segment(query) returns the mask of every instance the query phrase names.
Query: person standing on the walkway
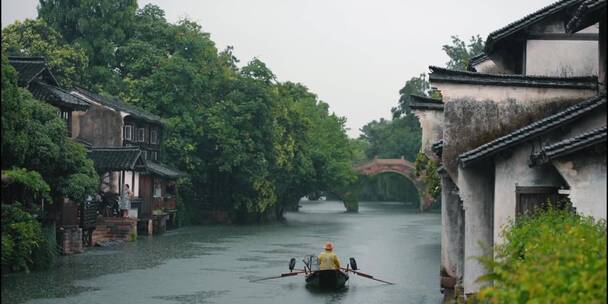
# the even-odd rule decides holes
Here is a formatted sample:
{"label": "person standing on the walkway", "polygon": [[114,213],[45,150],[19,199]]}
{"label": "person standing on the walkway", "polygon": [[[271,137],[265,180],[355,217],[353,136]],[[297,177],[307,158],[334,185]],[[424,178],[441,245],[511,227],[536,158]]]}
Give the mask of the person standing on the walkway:
{"label": "person standing on the walkway", "polygon": [[125,184],[121,199],[121,209],[122,217],[128,217],[131,204],[131,200],[133,196],[133,194],[130,190],[129,184]]}

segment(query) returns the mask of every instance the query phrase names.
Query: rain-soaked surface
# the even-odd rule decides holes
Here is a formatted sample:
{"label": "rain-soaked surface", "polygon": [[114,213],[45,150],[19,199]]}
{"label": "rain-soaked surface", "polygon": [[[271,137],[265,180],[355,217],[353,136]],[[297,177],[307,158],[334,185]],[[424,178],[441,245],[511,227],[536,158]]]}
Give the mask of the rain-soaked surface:
{"label": "rain-soaked surface", "polygon": [[[25,274],[13,274],[2,277],[2,303],[144,303],[151,304],[196,303],[440,303],[439,281],[440,237],[440,215],[436,213],[421,213],[404,207],[403,203],[386,203],[365,202],[360,204],[360,214],[344,213],[344,206],[338,202],[302,202],[301,213],[287,213],[287,223],[252,226],[200,226],[181,228],[153,238],[141,237],[137,241],[110,248],[88,248],[85,253],[60,259],[58,267],[50,271]],[[397,285],[386,285],[361,277],[351,275],[346,290],[338,292],[323,292],[307,289],[301,276],[251,283],[252,279],[288,272],[288,262],[291,257],[297,257],[297,269],[302,267],[302,258],[308,254],[318,254],[327,240],[334,242],[336,252],[342,263],[347,263],[349,257],[355,257],[361,271],[382,279],[395,282]]]}

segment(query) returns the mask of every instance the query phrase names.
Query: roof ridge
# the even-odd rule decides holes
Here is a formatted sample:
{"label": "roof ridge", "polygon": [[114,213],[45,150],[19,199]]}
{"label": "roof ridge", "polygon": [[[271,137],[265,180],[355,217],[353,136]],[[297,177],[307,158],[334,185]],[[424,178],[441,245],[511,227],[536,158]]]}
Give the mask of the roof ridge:
{"label": "roof ridge", "polygon": [[17,56],[9,55],[7,56],[10,62],[11,61],[21,61],[30,62],[34,60],[38,61],[42,61],[46,62],[46,58],[42,56]]}
{"label": "roof ridge", "polygon": [[95,150],[140,150],[140,147],[136,146],[92,146],[91,148]]}
{"label": "roof ridge", "polygon": [[605,125],[602,127],[596,128],[580,134],[576,136],[564,139],[549,145],[542,146],[541,150],[530,155],[529,162],[529,166],[533,166],[545,163],[553,159],[599,144],[606,141],[608,135],[607,128]]}
{"label": "roof ridge", "polygon": [[549,79],[572,80],[593,80],[597,79],[597,76],[574,76],[564,77],[558,76],[536,75],[510,74],[500,74],[484,73],[461,70],[452,69],[436,66],[430,65],[429,68],[431,71],[431,73],[439,72],[443,71],[448,73],[469,75],[479,77],[493,77],[510,78],[545,79]]}
{"label": "roof ridge", "polygon": [[561,146],[565,145],[571,142],[588,136],[592,136],[604,133],[608,130],[607,126],[601,126],[603,127],[596,128],[580,134],[576,136],[565,139],[548,145],[542,146],[546,149],[552,149]]}
{"label": "roof ridge", "polygon": [[430,103],[432,103],[443,104],[443,103],[442,99],[432,98],[434,97],[428,96],[424,96],[416,94],[410,94],[410,97],[414,99],[421,99]]}
{"label": "roof ridge", "polygon": [[566,25],[566,33],[573,33],[577,31],[582,25],[583,20],[585,16],[589,10],[593,11],[594,10],[600,9],[606,6],[606,0],[585,0],[580,5]]}
{"label": "roof ridge", "polygon": [[88,98],[96,100],[101,103],[109,107],[128,112],[133,115],[142,119],[147,120],[156,120],[160,123],[161,117],[135,105],[130,104],[126,102],[115,96],[105,96],[98,93],[93,92],[79,85],[74,85],[74,89],[78,92],[87,96]]}
{"label": "roof ridge", "polygon": [[483,60],[490,59],[485,52],[482,52],[470,57],[469,60],[469,65],[474,64],[483,59]]}
{"label": "roof ridge", "polygon": [[454,83],[479,84],[501,86],[521,86],[540,87],[563,88],[588,89],[597,89],[598,81],[597,76],[580,76],[564,77],[537,75],[503,74],[495,74],[481,73],[469,71],[454,70],[435,66],[429,66],[430,71],[429,75],[429,82],[449,82]]}
{"label": "roof ridge", "polygon": [[486,39],[485,48],[486,53],[491,53],[493,46],[496,41],[508,36],[520,30],[527,23],[531,23],[542,19],[553,13],[558,12],[562,9],[582,3],[585,0],[561,0],[543,7],[537,10],[490,33]]}

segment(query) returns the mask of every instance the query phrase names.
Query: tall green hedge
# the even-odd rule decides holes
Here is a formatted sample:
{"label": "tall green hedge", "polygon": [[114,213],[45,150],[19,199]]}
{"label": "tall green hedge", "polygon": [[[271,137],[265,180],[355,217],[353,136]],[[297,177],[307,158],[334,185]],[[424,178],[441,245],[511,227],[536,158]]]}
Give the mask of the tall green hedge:
{"label": "tall green hedge", "polygon": [[482,261],[492,272],[480,280],[493,280],[494,284],[480,291],[477,299],[482,303],[606,303],[607,279],[606,247],[607,243],[606,222],[564,211],[551,209],[531,217],[524,217],[512,222],[503,232],[505,243],[495,248],[495,259],[483,257]]}

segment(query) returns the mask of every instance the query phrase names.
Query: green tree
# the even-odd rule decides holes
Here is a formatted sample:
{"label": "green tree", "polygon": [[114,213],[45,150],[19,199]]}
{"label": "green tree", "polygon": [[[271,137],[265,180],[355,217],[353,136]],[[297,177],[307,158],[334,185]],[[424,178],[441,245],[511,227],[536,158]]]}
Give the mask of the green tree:
{"label": "green tree", "polygon": [[478,35],[471,37],[468,43],[462,40],[457,36],[451,36],[452,41],[450,45],[447,44],[442,46],[442,50],[449,56],[450,60],[446,64],[447,68],[451,69],[460,70],[467,70],[470,58],[476,55],[483,53],[485,44],[482,38]]}
{"label": "green tree", "polygon": [[361,133],[360,138],[369,144],[365,152],[368,159],[376,157],[383,158],[399,158],[403,156],[410,161],[414,161],[419,150],[421,142],[420,129],[417,119],[411,114],[402,118],[396,118],[392,120],[381,119],[378,121],[374,120],[361,128]]}
{"label": "green tree", "polygon": [[14,56],[40,56],[45,58],[50,68],[61,86],[69,86],[73,83],[81,83],[84,81],[83,76],[88,65],[88,58],[84,50],[77,44],[68,44],[63,38],[61,34],[51,27],[42,19],[31,20],[27,18],[24,22],[18,21],[2,29],[2,47],[7,54]]}
{"label": "green tree", "polygon": [[38,17],[43,19],[53,28],[62,34],[68,43],[77,44],[83,48],[89,60],[86,84],[97,90],[103,90],[113,94],[117,94],[124,89],[122,81],[117,73],[116,52],[117,48],[127,41],[133,27],[137,5],[136,0],[85,0],[81,1],[61,0],[40,0],[38,8]]}
{"label": "green tree", "polygon": [[427,79],[425,74],[420,74],[419,76],[413,77],[405,83],[404,87],[399,90],[400,97],[398,101],[398,106],[391,109],[394,118],[398,118],[404,116],[410,115],[411,113],[409,106],[411,103],[411,95],[429,96],[430,84]]}
{"label": "green tree", "polygon": [[134,21],[137,4],[135,0],[88,0],[80,1],[58,0],[40,0],[38,8],[38,16],[43,19],[54,28],[59,31],[68,42],[78,42],[86,51],[92,66],[107,66],[113,64],[115,49],[129,38],[129,33]]}

